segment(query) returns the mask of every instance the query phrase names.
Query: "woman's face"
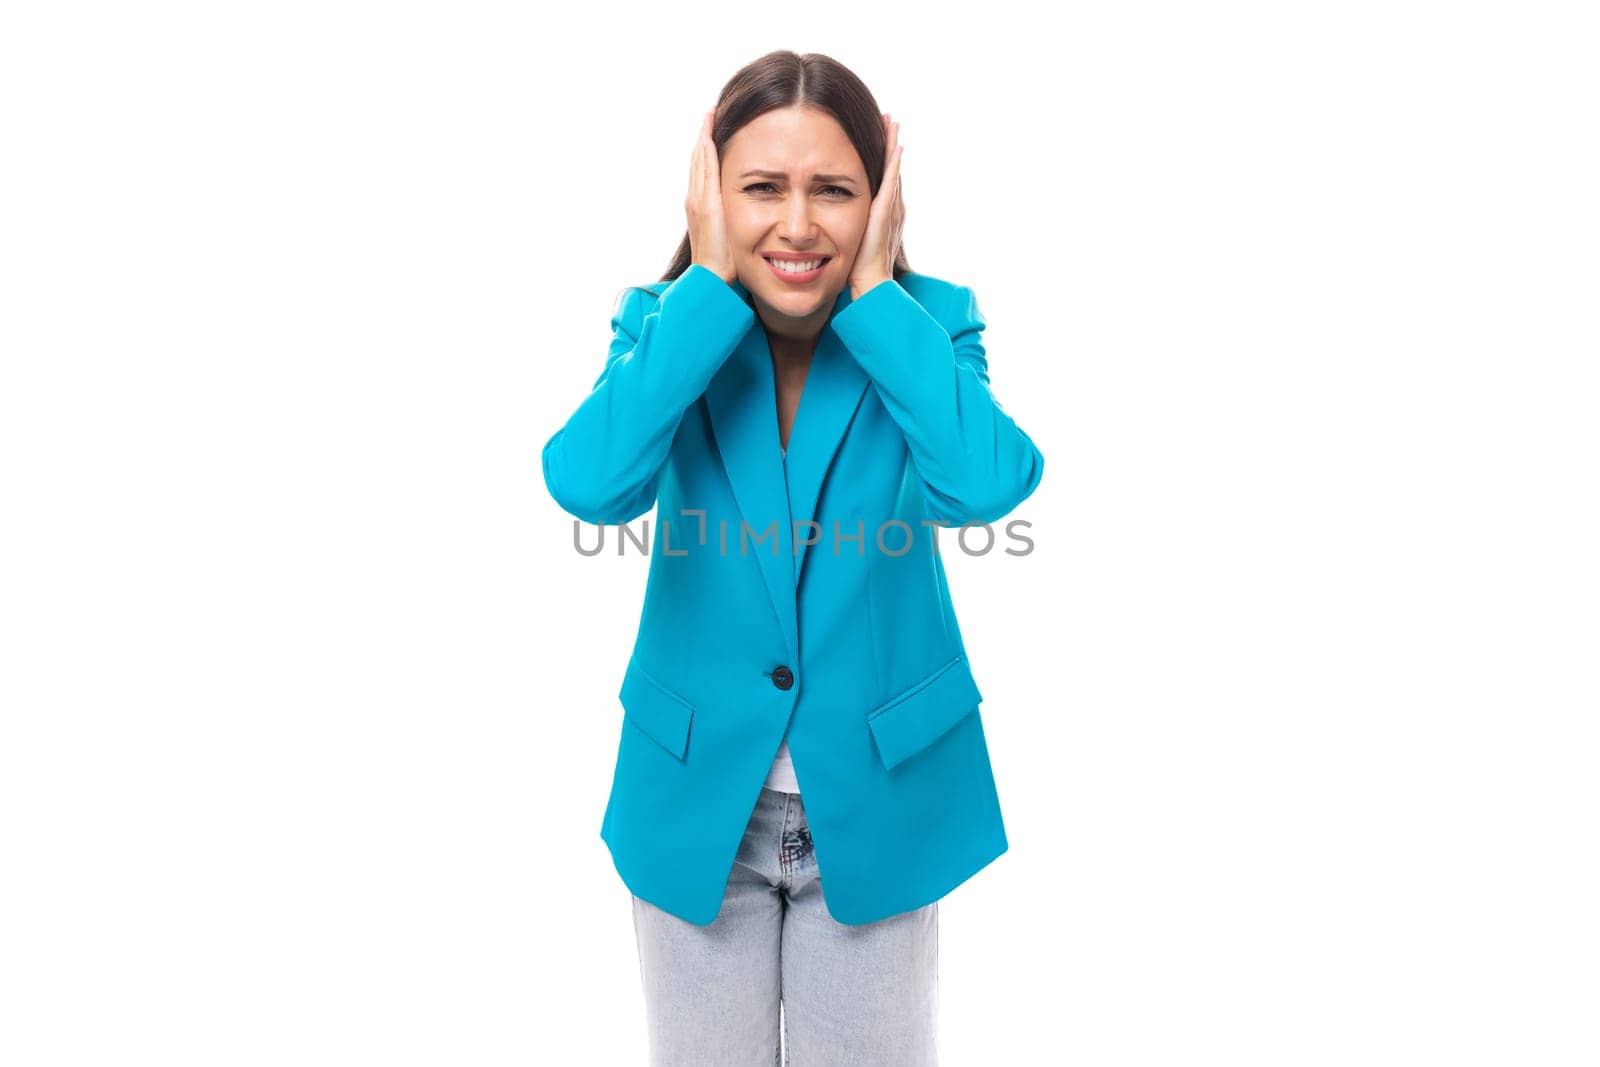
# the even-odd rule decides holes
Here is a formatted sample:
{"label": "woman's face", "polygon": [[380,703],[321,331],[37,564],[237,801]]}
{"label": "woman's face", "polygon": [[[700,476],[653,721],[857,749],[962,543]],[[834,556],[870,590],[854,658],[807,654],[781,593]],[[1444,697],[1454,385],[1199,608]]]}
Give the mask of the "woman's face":
{"label": "woman's face", "polygon": [[[725,216],[739,281],[750,291],[770,330],[797,338],[817,335],[826,322],[837,297],[846,285],[863,237],[871,205],[870,189],[862,162],[842,127],[829,115],[797,106],[767,112],[731,135],[719,153]],[[791,281],[780,275],[765,257],[771,251],[827,257],[814,279]]]}

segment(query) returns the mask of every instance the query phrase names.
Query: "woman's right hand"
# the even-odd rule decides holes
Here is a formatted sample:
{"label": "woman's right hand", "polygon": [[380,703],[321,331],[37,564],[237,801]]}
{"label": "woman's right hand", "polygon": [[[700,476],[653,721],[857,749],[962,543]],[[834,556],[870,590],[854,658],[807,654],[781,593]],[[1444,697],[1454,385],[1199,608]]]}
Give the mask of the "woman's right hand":
{"label": "woman's right hand", "polygon": [[707,112],[704,118],[693,155],[686,207],[691,253],[691,264],[699,264],[714,272],[730,285],[736,280],[737,274],[731,245],[728,239],[721,184],[720,164],[712,134],[712,112]]}

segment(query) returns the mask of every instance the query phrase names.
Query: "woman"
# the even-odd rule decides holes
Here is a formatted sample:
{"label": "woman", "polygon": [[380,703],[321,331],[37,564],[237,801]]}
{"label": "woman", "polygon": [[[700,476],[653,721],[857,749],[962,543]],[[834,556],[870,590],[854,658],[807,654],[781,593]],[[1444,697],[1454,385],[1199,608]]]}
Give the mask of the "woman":
{"label": "woman", "polygon": [[662,282],[625,291],[613,316],[609,357],[592,391],[542,450],[545,483],[560,506],[584,522],[622,524],[658,507],[641,622],[619,694],[624,711],[615,777],[600,831],[633,898],[653,1063],[713,1065],[777,1062],[784,1041],[801,1063],[934,1064],[938,900],[1008,848],[973,681],[946,585],[935,527],[998,520],[1035,490],[1043,456],[992,396],[981,334],[985,324],[971,289],[909,270],[899,238],[904,216],[897,127],[855,75],[826,56],[776,51],[737,72],[702,125],[690,172],[687,234]]}

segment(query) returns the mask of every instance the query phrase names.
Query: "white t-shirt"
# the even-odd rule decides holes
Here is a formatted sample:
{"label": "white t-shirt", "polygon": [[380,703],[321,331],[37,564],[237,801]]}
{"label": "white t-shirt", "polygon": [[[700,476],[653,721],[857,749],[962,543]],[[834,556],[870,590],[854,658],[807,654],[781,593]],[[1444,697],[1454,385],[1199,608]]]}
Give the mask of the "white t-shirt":
{"label": "white t-shirt", "polygon": [[799,786],[795,776],[786,739],[781,745],[765,782],[765,788],[790,793],[799,793]]}
{"label": "white t-shirt", "polygon": [[[766,788],[783,792],[796,793],[800,791],[794,771],[786,738],[781,744],[765,783]],[[786,447],[781,453],[786,462]]]}

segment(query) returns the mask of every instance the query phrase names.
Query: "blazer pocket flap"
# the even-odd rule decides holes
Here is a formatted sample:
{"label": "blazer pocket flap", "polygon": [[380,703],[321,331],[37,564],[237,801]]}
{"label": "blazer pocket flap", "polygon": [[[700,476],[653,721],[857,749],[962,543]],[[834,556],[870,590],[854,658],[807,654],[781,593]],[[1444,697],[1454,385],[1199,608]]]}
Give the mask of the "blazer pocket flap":
{"label": "blazer pocket flap", "polygon": [[965,655],[958,655],[955,659],[869,712],[868,724],[885,767],[891,769],[934,742],[977,708],[982,700]]}
{"label": "blazer pocket flap", "polygon": [[684,760],[694,707],[686,700],[658,682],[635,662],[630,660],[619,695],[627,717],[630,721],[679,760]]}

